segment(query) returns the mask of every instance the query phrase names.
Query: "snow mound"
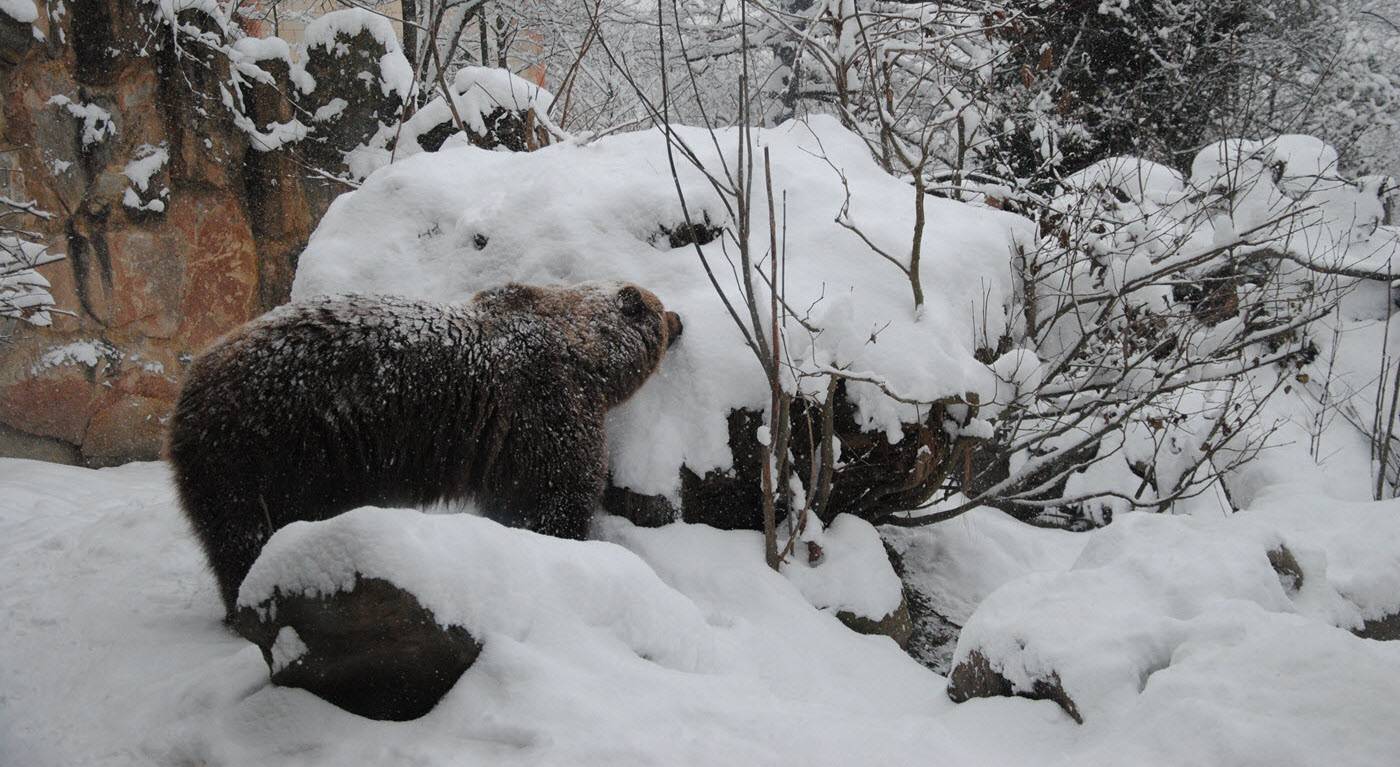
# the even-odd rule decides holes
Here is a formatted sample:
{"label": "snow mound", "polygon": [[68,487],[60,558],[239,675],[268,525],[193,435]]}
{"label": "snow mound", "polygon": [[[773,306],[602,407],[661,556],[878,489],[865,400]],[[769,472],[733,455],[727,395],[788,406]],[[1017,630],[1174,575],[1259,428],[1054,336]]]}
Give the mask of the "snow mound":
{"label": "snow mound", "polygon": [[[548,120],[547,113],[553,102],[553,95],[539,86],[518,76],[506,69],[468,66],[457,71],[451,89],[453,106],[466,127],[478,135],[484,135],[489,131],[485,119],[498,109],[514,112],[534,111],[537,119]],[[452,120],[452,110],[442,96],[437,96],[422,106],[395,132],[399,156],[407,156],[421,152],[419,137],[437,127]]]}
{"label": "snow mound", "polygon": [[1121,156],[1101,160],[1064,178],[1059,184],[1067,190],[1086,191],[1097,189],[1114,189],[1122,192],[1135,201],[1169,205],[1180,201],[1186,193],[1185,179],[1176,170],[1148,160],[1129,156]]}
{"label": "snow mound", "polygon": [[782,571],[798,588],[813,606],[836,613],[848,612],[856,616],[879,620],[894,613],[899,607],[903,598],[902,583],[891,566],[879,534],[871,524],[850,514],[839,514],[816,540],[822,551],[822,556],[817,565],[811,565],[805,551],[800,551],[786,562]]}
{"label": "snow mound", "polygon": [[906,580],[913,589],[926,598],[934,611],[958,625],[965,624],[979,604],[1004,584],[1037,572],[1065,571],[1079,555],[1090,536],[1060,530],[1032,528],[996,509],[977,508],[950,521],[922,528],[881,527],[880,534],[903,561]]}
{"label": "snow mound", "polygon": [[485,646],[502,637],[532,645],[550,646],[593,641],[620,642],[637,655],[681,671],[692,671],[710,651],[708,627],[693,604],[661,582],[647,565],[622,547],[600,542],[571,542],[507,527],[471,514],[431,515],[412,510],[361,508],[321,522],[296,522],[281,529],[270,539],[240,588],[239,606],[260,607],[277,592],[315,597],[352,589],[358,577],[383,579],[414,595],[444,626],[459,625]]}
{"label": "snow mound", "polygon": [[242,61],[252,62],[269,61],[279,61],[291,66],[293,61],[290,45],[283,39],[275,36],[262,38],[250,37],[240,38],[233,43],[232,49],[240,55]]}
{"label": "snow mound", "polygon": [[1400,498],[1379,502],[1346,502],[1324,497],[1309,489],[1296,486],[1279,486],[1263,491],[1252,509],[1234,517],[1232,522],[1253,527],[1261,536],[1275,531],[1298,560],[1304,579],[1302,590],[1294,599],[1300,612],[1343,628],[1357,630],[1366,622],[1400,614]]}
{"label": "snow mound", "polygon": [[38,19],[38,13],[34,0],[0,0],[0,13],[4,13],[17,22],[27,24],[32,23]]}
{"label": "snow mound", "polygon": [[[335,200],[300,258],[292,298],[342,292],[387,293],[454,302],[503,282],[570,283],[596,279],[626,279],[651,289],[686,322],[686,333],[659,372],[630,402],[612,414],[609,425],[613,482],[641,493],[676,496],[682,463],[698,474],[732,468],[725,417],[736,407],[762,408],[769,399],[764,378],[690,245],[672,249],[667,235],[684,227],[662,133],[652,130],[603,138],[587,144],[564,142],[530,153],[504,153],[459,146],[405,158],[377,171],[359,189]],[[915,314],[908,279],[856,235],[834,222],[844,202],[843,173],[851,190],[849,218],[886,252],[908,254],[914,218],[913,188],[881,171],[862,142],[830,118],[753,132],[757,143],[771,152],[779,233],[786,236],[786,302],[821,333],[789,332],[793,365],[810,374],[837,366],[872,375],[905,398],[927,401],[977,391],[987,403],[996,395],[997,377],[972,356],[979,339],[995,339],[1003,332],[1004,305],[1014,293],[1008,264],[1014,235],[1031,231],[1025,218],[947,200],[927,198],[922,268],[926,305]],[[917,421],[928,409],[895,402],[870,383],[854,383],[848,388],[862,426],[899,438],[901,423]],[[692,221],[728,226],[728,211],[702,174],[676,158]],[[678,128],[705,167],[717,173],[735,166],[735,132]],[[725,235],[702,247],[726,296],[739,305],[734,243]],[[754,215],[754,258],[766,252],[766,215]],[[763,282],[753,277],[763,305]]]}
{"label": "snow mound", "polygon": [[[369,722],[301,690],[271,686],[261,652],[221,625],[222,606],[162,464],[135,464],[103,471],[0,458],[0,764],[45,767],[79,764],[206,765],[294,764],[533,765],[824,765],[934,763],[956,767],[1043,765],[1382,765],[1399,752],[1400,644],[1362,640],[1305,614],[1270,611],[1248,600],[1220,600],[1190,619],[1163,666],[1154,670],[1118,714],[1076,725],[1052,703],[1000,697],[955,705],[944,696],[945,679],[915,664],[885,637],[860,636],[811,606],[791,581],[764,565],[760,533],[679,524],[644,530],[615,517],[599,517],[594,532],[611,543],[543,540],[476,520],[409,517],[409,512],[363,511],[354,525],[407,524],[419,534],[438,535],[437,522],[450,522],[532,555],[529,566],[552,578],[543,562],[582,571],[588,598],[614,604],[570,604],[562,619],[527,601],[516,605],[521,617],[497,616],[504,624],[535,622],[518,638],[499,633],[434,711],[413,722]],[[964,587],[966,595],[1016,571],[1067,568],[1077,545],[1101,534],[1068,534],[1024,526],[984,509],[930,531],[948,565],[944,573],[974,573],[987,560],[987,582]],[[704,645],[691,671],[639,658],[610,620],[563,638],[553,632],[564,621],[624,615],[630,598],[704,624],[690,640],[659,629],[676,647]],[[390,533],[382,562],[447,542],[416,540],[407,531]],[[1126,577],[1144,549],[1135,552],[1096,569],[1104,580]],[[1293,536],[1313,535],[1266,510],[1235,515],[1228,523],[1258,515]],[[1358,537],[1338,534],[1349,544],[1318,542],[1330,557],[1364,549]],[[426,583],[420,589],[457,604],[480,598]],[[301,640],[289,632],[279,640],[277,658],[295,659]],[[1378,534],[1364,569],[1397,550]],[[1161,551],[1160,573],[1188,553],[1174,545]],[[1165,540],[1157,523],[1190,520],[1157,517],[1139,530]],[[630,591],[593,588],[625,574]],[[1315,509],[1323,521],[1361,508]],[[1079,652],[1088,657],[1104,647],[1086,639]],[[395,569],[427,571],[425,562],[407,562]],[[1198,520],[1182,538],[1210,530]],[[431,569],[473,567],[434,561]],[[565,596],[525,595],[554,603]]]}
{"label": "snow mound", "polygon": [[1392,724],[1400,715],[1400,643],[1361,640],[1339,630],[1293,616],[1267,612],[1253,604],[1222,605],[1192,623],[1190,636],[1175,647],[1169,666],[1146,678],[1142,693],[1110,726],[1095,731],[1073,764],[1104,767],[1130,764],[1311,766],[1316,765],[1380,765],[1392,762],[1400,741]]}
{"label": "snow mound", "polygon": [[960,637],[953,663],[976,665],[978,655],[1018,693],[1037,692],[1037,683],[1058,685],[1086,721],[1116,716],[1136,705],[1150,680],[1177,663],[1190,646],[1210,644],[1217,636],[1267,630],[1238,616],[1268,615],[1268,626],[1291,614],[1325,627],[1358,649],[1366,642],[1343,631],[1400,612],[1400,502],[1349,504],[1295,492],[1286,501],[1281,494],[1264,496],[1257,508],[1221,520],[1140,513],[1123,515],[1106,528],[1087,534],[1083,550],[1067,569],[1037,571],[1000,587],[977,606]]}
{"label": "snow mound", "polygon": [[996,590],[977,608],[961,634],[953,662],[956,668],[977,652],[1019,692],[1029,692],[1053,676],[1088,722],[1132,703],[1149,674],[1168,665],[1175,647],[1190,636],[1190,620],[1223,601],[1247,601],[1284,613],[1293,608],[1262,546],[1218,535],[1214,526],[1183,518],[1131,513],[1094,534],[1068,571],[1034,574]]}
{"label": "snow mound", "polygon": [[1189,183],[1198,192],[1226,192],[1231,204],[1208,222],[1212,237],[1205,237],[1205,229],[1192,235],[1203,242],[1221,246],[1249,233],[1249,239],[1288,253],[1295,258],[1318,267],[1384,274],[1396,274],[1396,254],[1400,252],[1400,236],[1391,228],[1380,226],[1384,208],[1376,193],[1339,176],[1337,150],[1318,139],[1301,135],[1279,135],[1261,140],[1227,139],[1206,146],[1194,157]]}
{"label": "snow mound", "polygon": [[306,26],[303,32],[302,45],[308,50],[319,47],[343,56],[344,45],[339,38],[352,38],[366,32],[386,51],[380,60],[381,89],[383,94],[396,93],[405,98],[411,94],[413,86],[413,69],[403,53],[392,25],[387,17],[363,8],[347,8],[323,13]]}

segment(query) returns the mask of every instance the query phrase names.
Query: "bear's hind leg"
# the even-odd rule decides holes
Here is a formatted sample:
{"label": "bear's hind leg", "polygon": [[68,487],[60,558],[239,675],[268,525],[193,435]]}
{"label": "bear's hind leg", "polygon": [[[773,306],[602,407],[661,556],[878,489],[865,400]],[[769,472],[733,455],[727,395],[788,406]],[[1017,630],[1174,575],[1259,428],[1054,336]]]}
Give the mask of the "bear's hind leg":
{"label": "bear's hind leg", "polygon": [[269,515],[257,498],[250,499],[236,495],[217,498],[210,494],[197,499],[187,498],[185,505],[186,514],[203,549],[209,566],[215,577],[219,594],[225,608],[227,621],[233,618],[240,586],[270,535],[272,524]]}

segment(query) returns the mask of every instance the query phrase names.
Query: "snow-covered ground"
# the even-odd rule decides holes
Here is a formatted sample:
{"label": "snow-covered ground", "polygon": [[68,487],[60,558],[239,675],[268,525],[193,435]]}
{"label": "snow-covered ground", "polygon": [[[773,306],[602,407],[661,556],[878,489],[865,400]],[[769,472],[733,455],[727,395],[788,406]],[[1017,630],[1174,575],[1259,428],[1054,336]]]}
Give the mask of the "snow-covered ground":
{"label": "snow-covered ground", "polygon": [[[888,638],[856,635],[833,616],[843,610],[879,618],[899,605],[899,587],[871,525],[845,516],[822,532],[823,562],[767,569],[759,535],[678,523],[654,530],[599,516],[590,542],[554,540],[471,517],[369,509],[279,532],[243,589],[252,604],[278,586],[333,591],[360,573],[390,580],[483,642],[483,654],[430,714],[412,722],[376,722],[354,716],[304,691],[271,686],[260,650],[222,626],[222,607],[160,463],[97,471],[0,458],[0,767],[64,765],[474,764],[661,765],[1394,765],[1400,750],[1400,643],[1361,639],[1352,632],[1400,613],[1400,500],[1372,502],[1372,452],[1362,430],[1374,420],[1377,374],[1400,355],[1400,326],[1384,279],[1360,284],[1313,335],[1319,354],[1258,417],[1280,428],[1260,458],[1167,515],[1122,512],[1105,528],[1084,534],[1031,527],[985,507],[929,529],[881,531],[903,562],[904,586],[961,638],[937,660],[955,664],[978,656],[1016,692],[1052,684],[1074,705],[1007,697],[951,702],[948,679],[914,661]],[[670,247],[684,220],[659,134],[651,130],[516,155],[461,147],[399,159],[335,202],[300,260],[294,295],[344,291],[389,292],[451,302],[498,283],[629,279],[653,289],[686,319],[687,333],[658,375],[609,421],[613,481],[641,492],[674,495],[682,463],[699,472],[731,466],[726,419],[733,407],[762,407],[770,394],[691,247]],[[881,172],[860,143],[828,119],[759,132],[785,200],[786,299],[824,329],[788,345],[793,368],[810,376],[842,365],[920,400],[977,391],[987,404],[1005,382],[975,352],[1007,329],[1000,308],[1017,293],[1006,258],[1030,224],[1005,212],[929,199],[924,242],[926,305],[914,312],[906,279],[835,218],[844,216],[884,249],[907,248],[912,214],[908,185]],[[869,384],[851,384],[860,425],[897,435],[912,413]],[[725,202],[692,167],[678,170],[694,220],[726,221]],[[733,133],[680,132],[710,166],[733,161]],[[733,243],[721,238],[703,247],[730,298]],[[66,347],[49,364],[79,364],[102,349]],[[1225,491],[1244,511],[1231,515],[1219,501]],[[1154,189],[1164,181],[1156,171],[1139,180]],[[1002,360],[1035,359],[1022,348]]]}
{"label": "snow-covered ground", "polygon": [[[512,599],[460,598],[495,616],[482,656],[431,714],[409,723],[374,722],[351,715],[301,690],[272,687],[259,649],[223,628],[219,602],[160,463],[96,470],[0,459],[0,765],[248,764],[908,764],[981,765],[1058,764],[1385,765],[1400,751],[1400,644],[1360,639],[1340,627],[1345,610],[1395,601],[1400,570],[1400,507],[1395,503],[1340,504],[1294,492],[1263,497],[1264,507],[1227,520],[1134,515],[1099,532],[1077,535],[1031,528],[982,510],[919,534],[922,557],[905,553],[960,620],[991,625],[1006,611],[978,612],[995,603],[1092,601],[1094,620],[1075,623],[1080,642],[1055,648],[1090,670],[1115,645],[1114,625],[1175,641],[1145,678],[1093,701],[1086,725],[1077,725],[1052,702],[1007,698],[950,703],[943,678],[912,661],[887,638],[856,635],[819,609],[790,581],[765,569],[757,534],[678,524],[650,530],[600,516],[592,542],[556,541],[473,518],[424,518],[423,525],[459,525],[528,563],[580,568],[566,609],[559,594],[516,593]],[[1279,538],[1294,548],[1311,584],[1290,595],[1267,565],[1239,553]],[[495,589],[563,582],[558,571],[492,580]],[[1035,620],[1026,620],[1023,641],[1037,640]]]}
{"label": "snow-covered ground", "polygon": [[346,713],[303,691],[272,687],[258,648],[224,628],[212,581],[176,507],[164,465],[143,463],[99,471],[3,459],[0,475],[0,764],[34,766],[83,764],[779,764],[794,758],[808,764],[900,763],[916,755],[948,764],[1035,763],[1044,749],[1067,750],[1075,737],[1075,727],[1050,703],[1006,699],[955,707],[943,693],[944,680],[911,661],[889,639],[860,636],[811,607],[787,580],[765,569],[755,534],[679,526],[641,531],[615,519],[600,527],[610,542],[569,543],[509,530],[519,548],[572,547],[583,564],[638,554],[656,575],[633,588],[614,578],[617,599],[635,614],[692,612],[704,635],[670,638],[706,647],[691,669],[642,659],[623,643],[605,640],[620,628],[604,620],[569,637],[544,631],[489,638],[482,656],[432,714],[406,724],[374,722]]}

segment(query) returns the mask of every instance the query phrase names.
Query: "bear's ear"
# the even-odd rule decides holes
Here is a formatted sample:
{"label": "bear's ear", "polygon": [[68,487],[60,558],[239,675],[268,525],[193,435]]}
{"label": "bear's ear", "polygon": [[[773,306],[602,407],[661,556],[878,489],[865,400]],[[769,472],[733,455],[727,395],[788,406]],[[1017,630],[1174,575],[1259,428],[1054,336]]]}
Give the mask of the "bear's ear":
{"label": "bear's ear", "polygon": [[616,298],[618,307],[626,316],[638,316],[646,313],[648,308],[640,291],[635,287],[629,285],[619,290]]}

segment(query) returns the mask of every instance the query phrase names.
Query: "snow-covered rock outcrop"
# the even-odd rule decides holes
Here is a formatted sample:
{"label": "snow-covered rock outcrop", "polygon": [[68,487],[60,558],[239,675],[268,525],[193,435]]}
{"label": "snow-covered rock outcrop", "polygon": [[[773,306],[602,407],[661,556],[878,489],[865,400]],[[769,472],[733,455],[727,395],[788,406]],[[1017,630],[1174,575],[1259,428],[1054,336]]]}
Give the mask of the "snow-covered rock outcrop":
{"label": "snow-covered rock outcrop", "polygon": [[[1053,699],[1077,720],[1092,722],[1134,716],[1133,711],[1151,710],[1154,685],[1168,683],[1199,689],[1228,657],[1251,658],[1241,645],[1291,646],[1260,655],[1254,672],[1308,651],[1296,647],[1300,631],[1321,655],[1352,652],[1362,665],[1400,660],[1400,645],[1379,646],[1356,636],[1383,636],[1400,607],[1400,502],[1342,503],[1296,487],[1264,496],[1255,508],[1224,519],[1129,513],[1093,533],[1069,568],[1044,570],[1012,580],[983,599],[964,626],[953,661],[949,692],[956,701],[991,695],[1017,695]],[[1347,693],[1325,687],[1315,694],[1286,685],[1264,687],[1254,692],[1260,699],[1288,700],[1306,708],[1337,704]]]}
{"label": "snow-covered rock outcrop", "polygon": [[[683,317],[688,330],[658,375],[609,419],[613,483],[636,493],[681,502],[682,466],[699,478],[736,469],[729,419],[735,411],[761,412],[770,395],[763,374],[688,238],[675,236],[687,227],[660,130],[607,136],[591,143],[560,143],[531,153],[505,153],[458,146],[406,158],[383,168],[333,205],[300,258],[293,298],[340,292],[382,292],[440,301],[462,301],[477,291],[506,282],[569,283],[593,279],[624,279],[646,286]],[[881,387],[907,400],[926,403],[973,393],[991,403],[999,382],[973,354],[1001,334],[1014,287],[1008,266],[1014,237],[1032,228],[1024,218],[944,199],[927,198],[922,263],[924,306],[916,313],[907,276],[836,220],[850,196],[846,217],[887,253],[909,253],[914,221],[914,189],[880,169],[862,142],[829,118],[816,117],[753,133],[757,151],[770,152],[785,303],[792,311],[785,344],[796,386],[825,388],[825,372],[839,367],[874,382],[847,381],[851,428],[888,444],[906,440],[906,427],[924,425],[938,442],[944,426],[930,407],[893,400]],[[725,201],[694,166],[677,156],[677,172],[692,224],[734,227]],[[676,129],[704,166],[717,174],[736,163],[737,132]],[[742,307],[733,234],[723,234],[700,247],[719,287],[734,306]],[[756,258],[765,258],[769,234],[757,199],[751,240]],[[766,287],[755,277],[756,289],[767,307]],[[910,461],[919,445],[910,437]]]}
{"label": "snow-covered rock outcrop", "polygon": [[262,647],[275,683],[307,689],[347,709],[373,718],[410,719],[428,712],[485,649],[503,642],[520,642],[640,658],[681,672],[692,672],[710,655],[713,639],[698,608],[659,580],[654,572],[631,552],[609,543],[567,541],[508,527],[471,514],[431,515],[412,510],[363,508],[320,522],[296,522],[275,533],[240,588],[237,628]]}

